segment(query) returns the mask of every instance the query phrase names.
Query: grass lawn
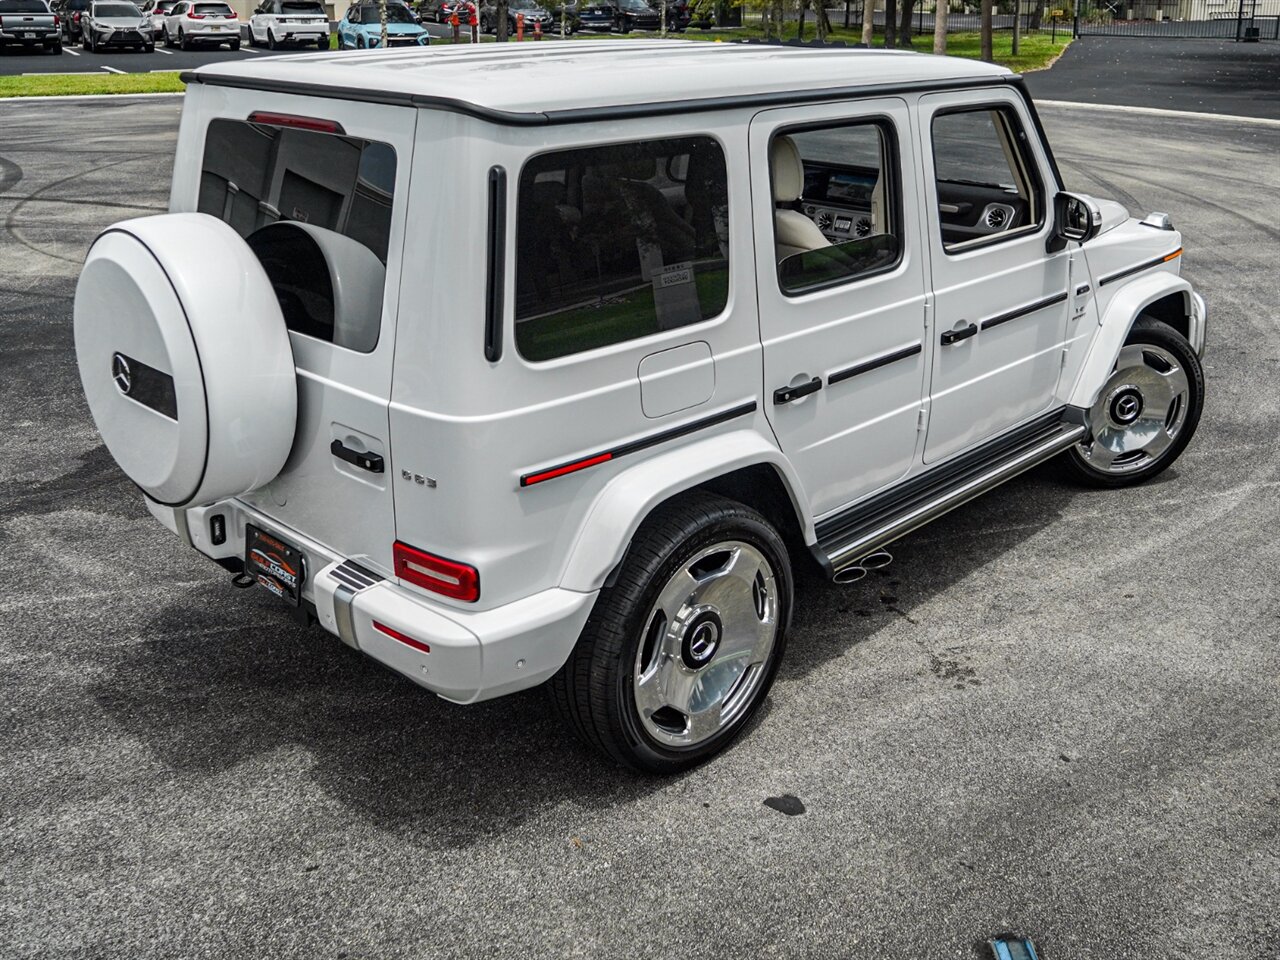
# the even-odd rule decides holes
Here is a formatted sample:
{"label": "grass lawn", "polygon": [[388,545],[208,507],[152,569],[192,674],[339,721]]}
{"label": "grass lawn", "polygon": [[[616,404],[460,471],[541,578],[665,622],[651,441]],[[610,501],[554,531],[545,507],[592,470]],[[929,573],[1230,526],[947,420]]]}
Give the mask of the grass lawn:
{"label": "grass lawn", "polygon": [[103,74],[54,74],[27,76],[0,76],[0,97],[32,97],[62,95],[164,93],[183,92],[185,88],[177,71],[158,73]]}
{"label": "grass lawn", "polygon": [[[1011,31],[996,31],[993,36],[993,51],[994,61],[1017,72],[1025,72],[1046,68],[1062,53],[1071,41],[1069,24],[1064,31],[1060,24],[1056,42],[1052,41],[1048,32],[1021,36],[1018,56],[1011,54],[1012,36]],[[763,36],[758,24],[750,24],[739,29],[719,31],[692,29],[682,35],[693,40],[710,40],[757,39]],[[962,32],[948,34],[947,54],[977,60],[980,56],[981,37],[978,32]],[[836,24],[828,39],[854,44],[861,41],[861,29],[846,30]],[[912,37],[914,51],[931,54],[933,42],[932,33]],[[812,19],[806,22],[804,40],[814,40],[817,34]],[[787,23],[786,39],[795,39],[796,23]],[[883,35],[875,35],[872,46],[883,46]]]}

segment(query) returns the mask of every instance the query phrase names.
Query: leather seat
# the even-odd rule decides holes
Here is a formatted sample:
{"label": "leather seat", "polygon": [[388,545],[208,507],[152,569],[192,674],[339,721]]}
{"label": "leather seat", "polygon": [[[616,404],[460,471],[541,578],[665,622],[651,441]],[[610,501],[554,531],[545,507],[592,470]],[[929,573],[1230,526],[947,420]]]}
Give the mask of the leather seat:
{"label": "leather seat", "polygon": [[775,208],[775,234],[776,254],[779,261],[796,254],[831,245],[815,223],[793,206],[802,197],[804,184],[803,164],[798,148],[789,136],[774,137],[770,150],[770,160]]}

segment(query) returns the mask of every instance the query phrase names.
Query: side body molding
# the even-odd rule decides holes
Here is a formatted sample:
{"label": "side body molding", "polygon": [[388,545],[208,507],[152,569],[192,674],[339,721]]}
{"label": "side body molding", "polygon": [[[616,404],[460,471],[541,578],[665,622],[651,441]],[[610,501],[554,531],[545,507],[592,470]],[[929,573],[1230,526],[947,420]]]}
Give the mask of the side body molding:
{"label": "side body molding", "polygon": [[806,542],[815,542],[813,519],[808,513],[799,482],[781,451],[755,430],[741,429],[685,444],[638,463],[618,475],[606,485],[586,515],[573,546],[560,581],[563,588],[583,592],[599,590],[623,556],[642,520],[660,503],[678,493],[738,469],[763,464],[774,467],[787,490]]}
{"label": "side body molding", "polygon": [[[1092,406],[1111,373],[1122,346],[1139,314],[1148,305],[1171,294],[1181,294],[1187,315],[1194,323],[1199,315],[1193,306],[1193,296],[1190,283],[1170,272],[1159,271],[1145,274],[1128,281],[1111,297],[1100,320],[1100,327],[1067,400],[1068,405],[1087,409]],[[1193,329],[1193,348],[1196,343]]]}

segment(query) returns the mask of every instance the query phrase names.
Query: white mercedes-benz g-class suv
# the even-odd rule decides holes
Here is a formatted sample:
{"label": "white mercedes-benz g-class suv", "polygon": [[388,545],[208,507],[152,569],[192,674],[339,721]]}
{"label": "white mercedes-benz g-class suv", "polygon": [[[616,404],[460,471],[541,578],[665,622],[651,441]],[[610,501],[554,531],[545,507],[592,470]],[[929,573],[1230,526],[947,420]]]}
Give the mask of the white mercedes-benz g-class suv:
{"label": "white mercedes-benz g-class suv", "polygon": [[857,579],[894,539],[1051,457],[1100,488],[1141,482],[1167,468],[1190,441],[1202,409],[1206,304],[1179,275],[1181,239],[1163,214],[1134,220],[1119,204],[1066,193],[1024,85],[1006,70],[965,60],[897,52],[675,41],[589,41],[306,56],[217,64],[189,74],[168,214],[114,224],[92,244],[75,296],[75,347],[88,402],[105,443],[158,519],[188,544],[360,650],[450,701],[472,702],[543,684],[579,735],[618,761],[649,771],[679,771],[720,751],[758,710],[778,669],[793,604],[793,568],[810,556],[837,582]]}

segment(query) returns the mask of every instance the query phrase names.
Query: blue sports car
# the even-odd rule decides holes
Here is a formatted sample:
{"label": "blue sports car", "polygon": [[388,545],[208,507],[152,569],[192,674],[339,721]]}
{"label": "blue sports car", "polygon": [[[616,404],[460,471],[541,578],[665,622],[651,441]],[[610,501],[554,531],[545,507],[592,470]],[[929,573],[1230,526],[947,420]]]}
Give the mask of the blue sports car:
{"label": "blue sports car", "polygon": [[[363,3],[351,6],[339,24],[337,32],[339,49],[356,49],[377,48],[381,46],[381,19],[378,5]],[[430,36],[411,11],[401,3],[387,3],[387,47],[424,46],[430,43]]]}

